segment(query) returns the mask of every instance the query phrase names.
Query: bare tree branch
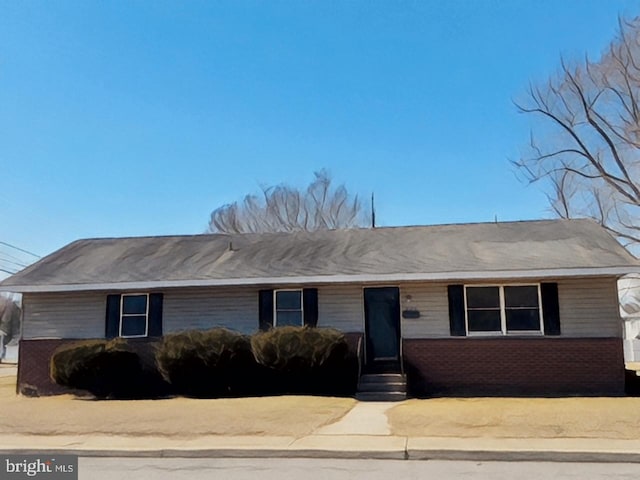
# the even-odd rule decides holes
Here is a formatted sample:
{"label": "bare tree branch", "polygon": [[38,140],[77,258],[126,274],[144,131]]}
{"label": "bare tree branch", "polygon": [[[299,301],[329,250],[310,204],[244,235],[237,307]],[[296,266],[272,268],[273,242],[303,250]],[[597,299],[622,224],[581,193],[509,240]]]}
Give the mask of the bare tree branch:
{"label": "bare tree branch", "polygon": [[333,188],[330,175],[325,169],[314,173],[315,178],[304,191],[283,184],[275,186],[263,186],[260,199],[254,195],[246,195],[242,202],[235,202],[218,208],[211,213],[208,231],[212,233],[247,233],[277,231],[312,231],[322,229],[330,229],[358,227],[367,225],[368,213],[357,196],[351,196],[343,184]]}
{"label": "bare tree branch", "polygon": [[591,61],[587,58],[573,67],[562,59],[559,74],[541,86],[530,86],[527,101],[515,103],[519,111],[539,120],[535,127],[537,142],[532,134],[528,153],[513,163],[530,183],[544,180],[548,188],[546,194],[553,212],[560,217],[591,217],[605,227],[632,251],[640,252],[640,103],[640,17],[632,20],[619,20],[619,33],[598,61]]}

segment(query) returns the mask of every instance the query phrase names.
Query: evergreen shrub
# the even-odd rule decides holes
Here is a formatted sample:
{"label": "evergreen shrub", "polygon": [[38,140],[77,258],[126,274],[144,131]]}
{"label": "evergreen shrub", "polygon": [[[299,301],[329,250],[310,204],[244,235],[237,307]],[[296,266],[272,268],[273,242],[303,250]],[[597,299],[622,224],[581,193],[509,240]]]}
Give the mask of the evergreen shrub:
{"label": "evergreen shrub", "polygon": [[322,394],[329,395],[349,395],[355,392],[357,381],[357,359],[350,351],[345,335],[340,331],[329,328],[301,327],[285,326],[254,334],[251,338],[252,349],[257,362],[267,371],[261,373],[264,380],[262,385],[268,393]]}
{"label": "evergreen shrub", "polygon": [[223,328],[216,328],[204,331],[193,330],[165,335],[157,346],[155,359],[158,369],[164,378],[173,388],[176,393],[188,396],[202,397],[234,396],[249,393],[248,380],[253,376],[256,365],[251,350],[251,344],[248,336]]}
{"label": "evergreen shrub", "polygon": [[130,347],[126,340],[118,338],[110,340],[86,340],[64,345],[57,349],[52,356],[50,364],[50,378],[59,385],[74,389],[87,390],[99,398],[126,398],[135,396],[139,393],[142,368],[139,356]]}

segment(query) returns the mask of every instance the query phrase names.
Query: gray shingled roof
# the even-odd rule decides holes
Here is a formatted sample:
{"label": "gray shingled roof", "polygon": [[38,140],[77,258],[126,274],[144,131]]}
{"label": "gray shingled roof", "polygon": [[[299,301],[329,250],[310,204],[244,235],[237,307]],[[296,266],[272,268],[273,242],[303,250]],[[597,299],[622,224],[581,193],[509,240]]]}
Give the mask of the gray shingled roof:
{"label": "gray shingled roof", "polygon": [[588,275],[617,275],[640,271],[640,263],[601,227],[591,220],[544,220],[535,221],[357,229],[308,232],[228,235],[224,234],[181,236],[88,239],[74,242],[0,283],[0,290],[19,291],[43,291],[213,285],[396,281],[405,280],[452,280],[457,279],[549,277]]}

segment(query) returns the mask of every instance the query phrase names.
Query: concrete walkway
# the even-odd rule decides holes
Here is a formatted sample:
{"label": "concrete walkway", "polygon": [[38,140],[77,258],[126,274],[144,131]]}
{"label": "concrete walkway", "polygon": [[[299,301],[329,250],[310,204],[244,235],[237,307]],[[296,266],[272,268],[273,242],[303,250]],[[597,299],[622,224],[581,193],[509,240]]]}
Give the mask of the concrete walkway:
{"label": "concrete walkway", "polygon": [[386,414],[385,412],[397,404],[390,402],[360,402],[341,419],[334,423],[318,429],[314,434],[317,435],[369,435],[373,436],[388,435],[392,435]]}

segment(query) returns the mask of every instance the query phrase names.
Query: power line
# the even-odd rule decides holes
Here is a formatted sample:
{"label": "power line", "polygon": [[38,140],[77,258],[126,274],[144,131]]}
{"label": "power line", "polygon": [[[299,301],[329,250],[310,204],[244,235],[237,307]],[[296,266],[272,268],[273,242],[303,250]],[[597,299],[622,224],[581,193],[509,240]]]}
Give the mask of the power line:
{"label": "power line", "polygon": [[25,261],[24,258],[25,257],[19,257],[11,254],[4,250],[0,249],[0,255],[7,257],[15,261],[21,262]]}
{"label": "power line", "polygon": [[10,244],[2,241],[0,241],[0,244],[7,246],[14,249],[28,254],[33,256],[37,258],[41,258],[41,256],[29,251]]}
{"label": "power line", "polygon": [[0,268],[0,271],[12,275],[16,273],[18,272],[12,271],[11,271]]}
{"label": "power line", "polygon": [[26,268],[28,265],[10,260],[0,257],[0,262],[10,263],[19,267]]}

